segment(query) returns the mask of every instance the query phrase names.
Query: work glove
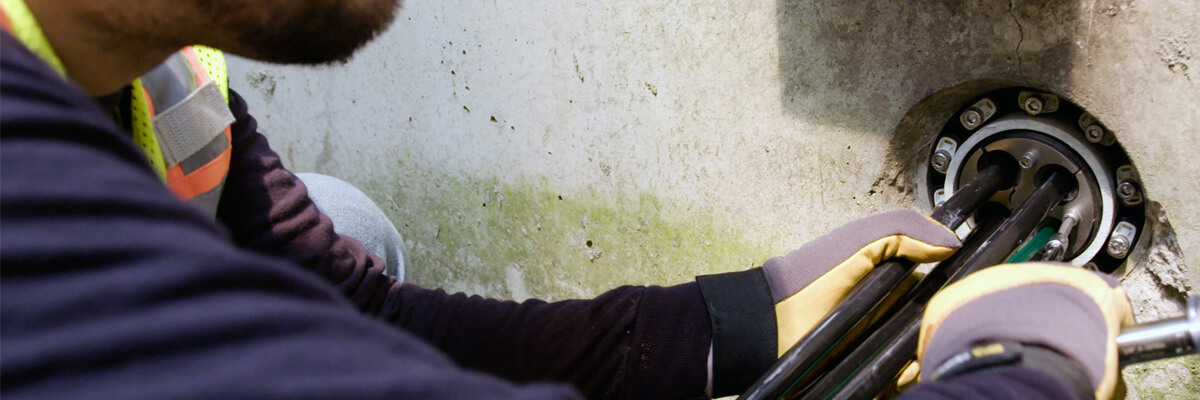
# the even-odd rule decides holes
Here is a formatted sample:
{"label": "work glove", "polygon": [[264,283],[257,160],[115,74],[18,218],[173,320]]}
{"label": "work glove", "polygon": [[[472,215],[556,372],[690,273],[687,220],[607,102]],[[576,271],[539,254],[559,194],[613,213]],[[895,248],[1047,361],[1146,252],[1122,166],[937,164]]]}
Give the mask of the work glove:
{"label": "work glove", "polygon": [[1075,267],[1057,264],[1029,263],[998,266],[974,273],[942,290],[931,299],[922,321],[918,354],[922,368],[920,379],[924,382],[949,379],[983,369],[1014,365],[1020,365],[1044,372],[1061,383],[1078,398],[1111,399],[1119,380],[1116,338],[1122,327],[1134,324],[1131,306],[1123,288],[1111,277]]}
{"label": "work glove", "polygon": [[746,271],[697,277],[698,282],[711,318],[713,338],[711,383],[713,396],[736,394],[747,388],[785,352],[824,318],[875,265],[892,258],[905,258],[918,263],[937,262],[949,257],[962,243],[957,236],[945,226],[911,210],[897,210],[853,221],[781,257],[770,258],[761,267]]}

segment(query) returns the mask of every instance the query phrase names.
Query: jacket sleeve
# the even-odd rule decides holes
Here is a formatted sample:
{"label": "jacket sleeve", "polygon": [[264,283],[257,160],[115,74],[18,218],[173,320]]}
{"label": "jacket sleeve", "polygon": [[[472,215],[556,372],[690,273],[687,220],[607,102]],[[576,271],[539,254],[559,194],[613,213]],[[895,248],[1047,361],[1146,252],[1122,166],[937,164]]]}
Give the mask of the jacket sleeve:
{"label": "jacket sleeve", "polygon": [[707,375],[707,356],[711,339],[708,315],[696,283],[670,287],[620,287],[591,300],[571,300],[552,303],[530,300],[520,303],[427,289],[411,284],[402,284],[382,274],[384,264],[353,239],[335,234],[330,220],[319,212],[308,197],[304,184],[285,168],[258,130],[243,100],[231,90],[230,105],[237,120],[233,127],[233,156],[218,215],[239,246],[287,259],[317,273],[335,285],[362,311],[400,326],[435,345],[460,365],[521,382],[550,379],[572,383],[590,398],[703,398]]}
{"label": "jacket sleeve", "polygon": [[518,385],[455,366],[432,346],[408,333],[363,316],[325,281],[284,261],[238,249],[212,220],[170,194],[128,137],[93,100],[61,78],[8,34],[0,31],[0,131],[0,208],[4,217],[0,229],[0,355],[2,395],[6,400],[77,398],[118,399],[461,399],[554,400],[579,399],[578,393],[565,385],[541,384]]}

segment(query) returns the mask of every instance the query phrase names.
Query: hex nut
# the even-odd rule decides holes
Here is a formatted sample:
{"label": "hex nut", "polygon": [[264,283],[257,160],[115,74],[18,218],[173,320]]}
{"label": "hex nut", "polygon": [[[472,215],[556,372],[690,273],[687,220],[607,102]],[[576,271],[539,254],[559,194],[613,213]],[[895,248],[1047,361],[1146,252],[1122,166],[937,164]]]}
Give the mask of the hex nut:
{"label": "hex nut", "polygon": [[1025,101],[1023,105],[1025,111],[1031,115],[1038,115],[1043,109],[1043,104],[1040,98],[1033,96],[1029,96]]}
{"label": "hex nut", "polygon": [[1107,244],[1107,252],[1113,257],[1118,259],[1123,258],[1127,255],[1129,248],[1129,239],[1124,236],[1116,235],[1111,238]]}
{"label": "hex nut", "polygon": [[1029,151],[1024,154],[1021,157],[1018,161],[1019,165],[1022,169],[1029,169],[1033,167],[1037,161],[1037,155],[1034,151]]}
{"label": "hex nut", "polygon": [[1126,180],[1119,183],[1117,187],[1117,194],[1119,198],[1126,202],[1130,202],[1138,196],[1139,192],[1137,184],[1130,180]]}
{"label": "hex nut", "polygon": [[967,130],[972,130],[978,127],[982,121],[983,117],[979,110],[975,108],[971,108],[966,111],[960,116],[960,122]]}
{"label": "hex nut", "polygon": [[1098,143],[1102,141],[1104,137],[1104,129],[1097,124],[1093,124],[1086,127],[1084,131],[1085,137],[1089,142],[1094,143]]}
{"label": "hex nut", "polygon": [[930,166],[940,173],[946,173],[950,163],[951,156],[948,151],[943,149],[935,152],[930,159]]}

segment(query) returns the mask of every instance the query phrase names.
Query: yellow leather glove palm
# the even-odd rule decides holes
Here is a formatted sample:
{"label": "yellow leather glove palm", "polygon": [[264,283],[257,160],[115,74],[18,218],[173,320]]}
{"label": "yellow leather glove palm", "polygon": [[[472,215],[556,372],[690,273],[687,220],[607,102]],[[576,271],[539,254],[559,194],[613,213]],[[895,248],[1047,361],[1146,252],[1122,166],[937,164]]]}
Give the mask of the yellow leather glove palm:
{"label": "yellow leather glove palm", "polygon": [[763,271],[770,287],[775,306],[778,330],[777,356],[781,355],[805,335],[842,301],[848,292],[879,263],[892,258],[904,258],[919,263],[939,262],[950,256],[962,244],[957,236],[946,227],[914,211],[898,210],[868,217],[851,222],[791,252],[785,257],[772,258],[763,264]]}
{"label": "yellow leather glove palm", "polygon": [[698,277],[697,281],[710,316],[712,337],[711,394],[716,397],[740,393],[834,308],[859,281],[879,263],[890,258],[906,258],[919,263],[939,261],[948,257],[962,244],[956,235],[944,226],[914,211],[898,210],[853,221],[791,252],[787,256],[769,259],[762,267],[744,271]]}

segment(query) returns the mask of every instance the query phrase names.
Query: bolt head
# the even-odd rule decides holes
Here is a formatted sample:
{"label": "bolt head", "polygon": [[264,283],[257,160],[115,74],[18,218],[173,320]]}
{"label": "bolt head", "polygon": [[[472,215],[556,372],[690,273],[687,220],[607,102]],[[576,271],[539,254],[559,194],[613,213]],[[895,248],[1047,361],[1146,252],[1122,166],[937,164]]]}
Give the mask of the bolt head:
{"label": "bolt head", "polygon": [[1114,236],[1109,241],[1107,245],[1107,250],[1109,254],[1115,258],[1123,258],[1127,255],[1129,248],[1129,240],[1123,236]]}
{"label": "bolt head", "polygon": [[944,150],[940,150],[931,155],[930,163],[933,168],[940,173],[944,173],[947,171],[950,161],[950,156],[948,152]]}
{"label": "bolt head", "polygon": [[1018,160],[1019,166],[1023,169],[1028,169],[1032,168],[1035,164],[1037,160],[1037,154],[1031,151],[1026,153]]}
{"label": "bolt head", "polygon": [[1103,139],[1104,135],[1104,129],[1097,124],[1093,124],[1086,127],[1084,131],[1086,139],[1090,142],[1095,143],[1099,143]]}
{"label": "bolt head", "polygon": [[1038,97],[1030,96],[1025,101],[1023,105],[1025,110],[1031,115],[1037,115],[1042,111],[1043,105],[1042,101]]}
{"label": "bolt head", "polygon": [[1117,189],[1117,194],[1122,200],[1129,201],[1135,198],[1138,194],[1138,189],[1136,184],[1131,181],[1122,181],[1122,182],[1118,184]]}
{"label": "bolt head", "polygon": [[971,108],[963,113],[960,117],[960,121],[966,129],[974,129],[979,126],[982,121],[982,115],[976,108]]}

